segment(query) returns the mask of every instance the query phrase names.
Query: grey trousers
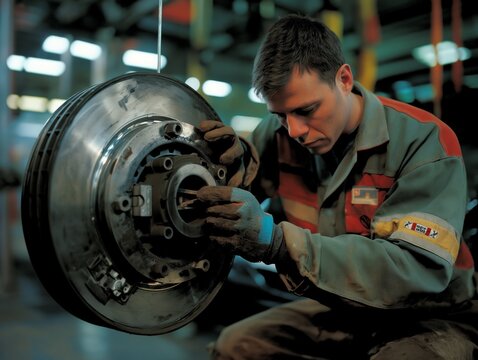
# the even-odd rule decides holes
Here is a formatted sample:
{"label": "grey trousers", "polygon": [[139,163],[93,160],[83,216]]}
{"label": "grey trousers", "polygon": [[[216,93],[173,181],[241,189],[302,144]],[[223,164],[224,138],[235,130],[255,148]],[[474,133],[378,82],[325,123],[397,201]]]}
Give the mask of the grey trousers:
{"label": "grey trousers", "polygon": [[450,316],[437,318],[431,317],[419,319],[412,316],[399,316],[386,317],[364,314],[355,315],[333,310],[313,300],[303,299],[272,308],[228,326],[222,330],[216,342],[210,345],[211,358],[220,360],[259,359],[365,359],[384,360],[406,359],[427,360],[435,359],[454,360],[469,360],[478,359],[478,301],[472,307]]}

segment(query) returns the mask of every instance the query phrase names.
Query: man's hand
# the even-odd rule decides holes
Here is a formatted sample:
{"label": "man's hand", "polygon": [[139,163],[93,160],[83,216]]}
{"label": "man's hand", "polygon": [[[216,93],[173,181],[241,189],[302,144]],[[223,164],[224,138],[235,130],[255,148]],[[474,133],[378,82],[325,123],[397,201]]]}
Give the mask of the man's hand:
{"label": "man's hand", "polygon": [[282,241],[282,231],[274,222],[272,215],[264,212],[256,199],[250,192],[237,188],[225,186],[206,186],[197,191],[197,198],[208,205],[206,223],[210,239],[225,248],[249,261],[254,262],[262,261],[270,264],[278,252]]}
{"label": "man's hand", "polygon": [[[228,166],[228,169],[234,173],[229,176],[228,185],[236,187],[248,187],[252,182],[257,172],[259,162],[257,153],[253,147],[249,144],[243,143],[232,127],[226,125],[219,121],[211,120],[203,120],[199,125],[198,129],[204,133],[204,139],[209,142],[214,149],[223,153],[219,157],[219,162],[224,165]],[[248,158],[245,160],[245,146],[248,147]]]}

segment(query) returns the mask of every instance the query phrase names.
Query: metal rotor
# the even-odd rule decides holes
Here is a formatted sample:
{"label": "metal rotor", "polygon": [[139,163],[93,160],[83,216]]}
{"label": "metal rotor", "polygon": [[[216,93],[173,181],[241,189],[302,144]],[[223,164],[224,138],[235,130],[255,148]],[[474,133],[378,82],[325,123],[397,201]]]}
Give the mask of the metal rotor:
{"label": "metal rotor", "polygon": [[131,73],[92,87],[72,96],[55,112],[45,126],[33,150],[24,180],[22,202],[22,217],[26,244],[32,263],[44,286],[56,301],[75,316],[92,323],[136,334],[160,334],[174,330],[188,323],[206,307],[218,292],[230,269],[233,258],[217,249],[202,232],[203,212],[195,199],[195,192],[204,185],[225,185],[228,168],[218,164],[216,156],[196,128],[202,119],[221,120],[204,99],[186,85],[165,76],[149,73]]}

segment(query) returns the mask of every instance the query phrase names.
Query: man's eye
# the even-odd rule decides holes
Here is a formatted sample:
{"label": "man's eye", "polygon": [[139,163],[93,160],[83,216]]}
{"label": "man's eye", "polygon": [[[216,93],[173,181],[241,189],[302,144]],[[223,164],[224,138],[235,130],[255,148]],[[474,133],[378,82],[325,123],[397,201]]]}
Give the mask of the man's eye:
{"label": "man's eye", "polygon": [[295,111],[297,115],[302,116],[307,116],[313,113],[313,112],[315,108],[307,108],[305,109],[299,109]]}

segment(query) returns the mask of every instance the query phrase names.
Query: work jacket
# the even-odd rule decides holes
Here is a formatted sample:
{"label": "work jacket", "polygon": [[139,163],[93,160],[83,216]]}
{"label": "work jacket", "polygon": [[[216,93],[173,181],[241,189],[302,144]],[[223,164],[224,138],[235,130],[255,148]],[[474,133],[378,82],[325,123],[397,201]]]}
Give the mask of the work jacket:
{"label": "work jacket", "polygon": [[455,134],[447,125],[428,112],[404,103],[375,95],[356,82],[353,90],[364,98],[364,108],[362,118],[356,133],[334,154],[314,155],[289,136],[287,132],[273,116],[262,121],[254,131],[250,139],[258,151],[261,165],[251,190],[259,199],[270,198],[270,210],[281,228],[289,262],[294,264],[294,269],[277,263],[278,271],[289,290],[300,295],[319,294],[344,300],[348,303],[387,309],[423,307],[447,307],[464,302],[474,296],[473,259],[461,236],[467,201],[466,173],[459,143]]}

